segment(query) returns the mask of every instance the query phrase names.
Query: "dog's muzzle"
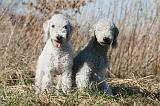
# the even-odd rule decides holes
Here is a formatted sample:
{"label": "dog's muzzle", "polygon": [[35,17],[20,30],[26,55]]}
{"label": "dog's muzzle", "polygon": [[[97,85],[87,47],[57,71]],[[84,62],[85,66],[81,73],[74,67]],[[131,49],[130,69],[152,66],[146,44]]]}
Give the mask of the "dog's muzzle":
{"label": "dog's muzzle", "polygon": [[56,41],[56,47],[59,48],[62,46],[62,36],[59,36],[59,34],[56,38],[55,43]]}
{"label": "dog's muzzle", "polygon": [[104,37],[103,40],[104,42],[102,43],[107,44],[111,44],[112,40],[110,38],[106,37]]}

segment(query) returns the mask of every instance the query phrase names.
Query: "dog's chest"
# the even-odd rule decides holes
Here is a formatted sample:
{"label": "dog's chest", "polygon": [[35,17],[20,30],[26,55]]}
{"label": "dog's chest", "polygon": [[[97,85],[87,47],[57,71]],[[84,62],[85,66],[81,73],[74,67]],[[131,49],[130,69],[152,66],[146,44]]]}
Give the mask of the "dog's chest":
{"label": "dog's chest", "polygon": [[69,61],[70,63],[69,59],[70,61],[69,56],[70,55],[58,55],[56,56],[52,56],[51,59],[51,63],[50,64],[52,68],[52,71],[56,74],[61,74],[65,71],[66,67],[68,67],[70,65]]}
{"label": "dog's chest", "polygon": [[101,70],[106,68],[107,66],[107,58],[104,56],[97,56],[93,57],[92,55],[92,58],[90,58],[87,60],[91,69],[96,70]]}

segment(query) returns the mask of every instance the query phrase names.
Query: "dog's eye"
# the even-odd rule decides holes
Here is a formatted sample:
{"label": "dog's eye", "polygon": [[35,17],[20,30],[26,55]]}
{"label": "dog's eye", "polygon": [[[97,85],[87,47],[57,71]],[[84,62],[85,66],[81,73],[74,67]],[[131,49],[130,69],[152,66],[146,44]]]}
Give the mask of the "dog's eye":
{"label": "dog's eye", "polygon": [[53,28],[56,26],[54,25],[50,26]]}
{"label": "dog's eye", "polygon": [[67,29],[67,25],[65,25],[64,28]]}

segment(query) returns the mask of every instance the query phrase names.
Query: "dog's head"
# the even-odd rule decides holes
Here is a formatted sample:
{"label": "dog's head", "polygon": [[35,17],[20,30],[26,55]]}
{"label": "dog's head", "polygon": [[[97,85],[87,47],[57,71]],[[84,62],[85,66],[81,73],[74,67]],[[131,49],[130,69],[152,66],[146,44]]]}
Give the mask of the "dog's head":
{"label": "dog's head", "polygon": [[71,24],[70,23],[67,18],[68,17],[63,16],[65,15],[60,14],[57,14],[53,15],[51,19],[45,22],[44,21],[43,28],[45,33],[44,36],[44,42],[45,42],[49,39],[50,39],[55,43],[58,48],[61,47],[62,44],[69,41],[71,36],[72,28]]}
{"label": "dog's head", "polygon": [[116,27],[114,23],[105,18],[100,19],[93,27],[93,31],[92,29],[93,34],[92,34],[96,39],[98,43],[102,46],[105,46],[112,45],[113,48],[116,48],[118,43],[117,44],[117,39],[119,32],[118,28]]}

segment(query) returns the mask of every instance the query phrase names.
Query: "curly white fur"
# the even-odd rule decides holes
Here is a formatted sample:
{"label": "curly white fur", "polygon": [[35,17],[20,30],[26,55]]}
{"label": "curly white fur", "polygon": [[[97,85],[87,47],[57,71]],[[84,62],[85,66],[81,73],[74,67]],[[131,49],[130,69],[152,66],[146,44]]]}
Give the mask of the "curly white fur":
{"label": "curly white fur", "polygon": [[82,49],[74,59],[73,62],[73,68],[72,66],[73,74],[73,82],[75,79],[75,83],[77,87],[80,91],[82,91],[86,88],[90,88],[92,89],[96,85],[100,91],[104,92],[108,92],[111,96],[112,95],[112,91],[109,86],[106,80],[106,70],[109,62],[108,59],[107,53],[110,46],[111,44],[113,48],[117,47],[117,37],[119,32],[115,24],[104,18],[100,20],[94,25],[92,32],[92,34],[91,38],[84,48]]}
{"label": "curly white fur", "polygon": [[44,91],[49,89],[53,84],[53,79],[55,74],[61,75],[57,85],[57,89],[61,90],[65,93],[68,93],[71,87],[71,69],[73,62],[72,45],[71,47],[70,40],[72,28],[67,18],[61,14],[54,14],[51,19],[47,21],[43,24],[44,32],[44,42],[46,42],[46,43],[40,56],[39,57],[37,64],[36,70],[35,83],[36,89],[36,94],[42,93]]}

